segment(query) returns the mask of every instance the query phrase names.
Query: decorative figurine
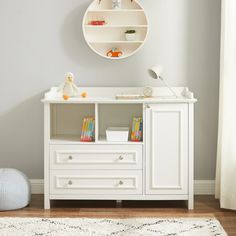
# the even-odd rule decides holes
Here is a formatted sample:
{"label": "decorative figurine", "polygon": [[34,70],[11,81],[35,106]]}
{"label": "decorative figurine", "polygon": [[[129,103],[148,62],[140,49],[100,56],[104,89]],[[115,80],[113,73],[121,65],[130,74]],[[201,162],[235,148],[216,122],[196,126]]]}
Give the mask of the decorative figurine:
{"label": "decorative figurine", "polygon": [[122,1],[123,0],[112,0],[112,9],[121,9]]}
{"label": "decorative figurine", "polygon": [[121,57],[123,53],[119,50],[116,48],[112,48],[111,50],[107,52],[107,56],[110,57]]}
{"label": "decorative figurine", "polygon": [[58,92],[61,92],[63,96],[64,100],[68,100],[70,97],[74,97],[77,96],[79,91],[78,92],[78,88],[74,83],[74,75],[71,73],[67,73],[65,76],[65,82],[60,85],[58,89]]}

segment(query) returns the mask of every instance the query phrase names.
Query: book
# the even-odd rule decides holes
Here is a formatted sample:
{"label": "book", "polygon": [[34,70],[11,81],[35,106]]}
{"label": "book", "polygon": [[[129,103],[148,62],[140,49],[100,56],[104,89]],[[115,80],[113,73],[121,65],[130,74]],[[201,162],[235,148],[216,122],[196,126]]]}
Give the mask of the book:
{"label": "book", "polygon": [[95,119],[92,117],[85,117],[83,121],[83,123],[82,128],[80,141],[83,142],[93,142],[95,139]]}
{"label": "book", "polygon": [[126,100],[131,100],[134,99],[132,100],[138,99],[142,99],[145,97],[143,95],[137,94],[117,94],[116,97],[117,100],[123,100],[121,99]]}
{"label": "book", "polygon": [[133,119],[132,128],[131,137],[131,141],[140,142],[142,141],[143,127],[143,121],[142,117],[134,117]]}

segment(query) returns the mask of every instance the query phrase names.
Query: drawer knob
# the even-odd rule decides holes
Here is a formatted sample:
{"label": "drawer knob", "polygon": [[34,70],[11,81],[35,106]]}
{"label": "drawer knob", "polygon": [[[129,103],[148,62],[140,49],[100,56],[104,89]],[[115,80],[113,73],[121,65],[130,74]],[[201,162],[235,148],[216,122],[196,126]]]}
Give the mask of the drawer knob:
{"label": "drawer knob", "polygon": [[125,158],[123,156],[119,156],[119,160],[123,160]]}
{"label": "drawer knob", "polygon": [[119,185],[123,185],[125,183],[123,181],[119,181]]}
{"label": "drawer knob", "polygon": [[71,160],[74,158],[71,156],[69,156],[68,159]]}
{"label": "drawer knob", "polygon": [[68,181],[68,185],[72,185],[72,181],[70,181],[72,180]]}

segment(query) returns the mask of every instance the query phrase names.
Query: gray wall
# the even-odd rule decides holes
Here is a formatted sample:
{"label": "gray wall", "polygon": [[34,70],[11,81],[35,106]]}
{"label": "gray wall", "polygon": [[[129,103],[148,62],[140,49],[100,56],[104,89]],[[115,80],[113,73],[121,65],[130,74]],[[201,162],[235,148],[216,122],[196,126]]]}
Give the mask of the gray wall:
{"label": "gray wall", "polygon": [[23,171],[31,178],[43,178],[43,106],[40,102],[43,92],[52,86],[57,85],[63,81],[65,72],[70,71],[74,72],[79,86],[143,86],[149,81],[146,70],[149,66],[158,63],[164,64],[165,69],[164,76],[172,86],[189,86],[194,92],[199,101],[196,105],[195,122],[195,179],[214,179],[217,133],[218,94],[219,74],[220,0],[140,0],[146,10],[150,23],[150,32],[147,42],[141,51],[133,57],[119,61],[110,61],[96,55],[89,49],[84,40],[81,29],[82,16],[91,0],[0,0],[0,99],[0,167],[8,167],[17,168]]}

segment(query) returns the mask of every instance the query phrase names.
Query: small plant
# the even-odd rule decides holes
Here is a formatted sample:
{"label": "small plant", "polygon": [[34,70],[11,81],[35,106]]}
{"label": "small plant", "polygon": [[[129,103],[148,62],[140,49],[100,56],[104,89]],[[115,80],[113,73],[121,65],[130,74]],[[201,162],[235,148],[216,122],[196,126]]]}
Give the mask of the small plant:
{"label": "small plant", "polygon": [[135,41],[136,35],[136,30],[132,29],[133,30],[128,30],[125,32],[125,36],[127,41]]}
{"label": "small plant", "polygon": [[136,30],[128,30],[124,33],[128,34],[132,34],[136,33]]}

